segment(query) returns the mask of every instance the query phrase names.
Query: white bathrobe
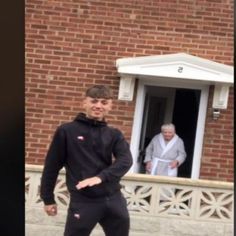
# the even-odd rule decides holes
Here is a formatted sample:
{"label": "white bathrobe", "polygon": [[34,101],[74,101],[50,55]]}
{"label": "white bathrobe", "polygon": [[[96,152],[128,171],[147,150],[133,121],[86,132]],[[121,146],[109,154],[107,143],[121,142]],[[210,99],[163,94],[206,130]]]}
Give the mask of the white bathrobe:
{"label": "white bathrobe", "polygon": [[177,168],[172,169],[168,166],[173,160],[177,160],[179,162],[179,166],[184,162],[186,158],[186,154],[183,141],[182,140],[179,136],[175,134],[173,138],[167,143],[166,143],[162,134],[161,133],[157,135],[153,137],[153,138],[149,144],[146,149],[146,153],[145,157],[144,162],[152,161],[152,164],[151,175],[157,175],[172,176],[176,177],[177,175]]}

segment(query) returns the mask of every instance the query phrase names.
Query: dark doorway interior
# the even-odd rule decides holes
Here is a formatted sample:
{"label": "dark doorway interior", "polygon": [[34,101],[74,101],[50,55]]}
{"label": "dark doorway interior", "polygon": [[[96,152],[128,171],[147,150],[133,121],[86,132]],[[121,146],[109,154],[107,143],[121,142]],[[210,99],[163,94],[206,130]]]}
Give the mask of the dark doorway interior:
{"label": "dark doorway interior", "polygon": [[[173,116],[169,118],[176,127],[176,133],[182,138],[184,142],[187,155],[186,161],[179,167],[178,177],[183,177],[190,178],[191,176],[194,146],[198,113],[200,97],[200,90],[186,89],[175,89],[175,96],[173,110]],[[164,118],[167,111],[167,98],[164,96],[160,96],[159,93],[153,94],[148,94],[148,91],[147,91],[144,110],[142,128],[140,143],[139,159],[140,165],[140,173],[145,173],[145,167],[143,162],[145,155],[145,149],[151,140],[156,134],[160,132],[161,125],[165,122]]]}
{"label": "dark doorway interior", "polygon": [[195,139],[197,122],[198,112],[199,108],[200,94],[200,90],[180,89],[176,89],[175,103],[174,107],[173,116],[172,122],[176,125],[176,133],[183,139],[187,155],[186,161],[179,167],[178,176],[181,177],[191,177],[192,164]]}
{"label": "dark doorway interior", "polygon": [[144,114],[143,117],[142,132],[140,144],[139,158],[140,166],[140,173],[145,173],[145,167],[143,161],[145,157],[145,149],[151,140],[154,135],[160,132],[160,128],[164,120],[164,116],[166,107],[166,98],[154,96],[147,93],[146,95],[145,102]]}

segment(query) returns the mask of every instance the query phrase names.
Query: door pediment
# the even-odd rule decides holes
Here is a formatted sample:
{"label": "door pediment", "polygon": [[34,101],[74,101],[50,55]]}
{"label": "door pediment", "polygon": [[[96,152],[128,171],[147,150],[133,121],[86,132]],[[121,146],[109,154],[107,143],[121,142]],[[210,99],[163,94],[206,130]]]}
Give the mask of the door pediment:
{"label": "door pediment", "polygon": [[222,83],[226,83],[233,84],[233,67],[198,57],[190,55],[183,53],[179,53],[175,54],[171,54],[154,56],[148,56],[132,58],[126,58],[118,59],[116,63],[117,68],[120,75],[132,75],[136,77],[144,76],[167,77],[182,79],[186,79],[198,81],[204,81],[209,84]]}
{"label": "door pediment", "polygon": [[[119,99],[124,100],[132,100],[134,89],[134,84],[135,78],[143,79],[151,77],[157,79],[173,79],[177,81],[180,80],[188,80],[189,82],[200,83],[211,85],[211,84],[215,85],[220,86],[220,91],[223,91],[223,88],[227,87],[227,92],[224,100],[227,100],[228,89],[233,83],[233,66],[226,65],[184,53],[178,53],[176,54],[169,54],[165,55],[149,56],[129,58],[122,58],[116,60],[116,66],[121,78],[120,80]],[[225,104],[223,107],[225,108]]]}

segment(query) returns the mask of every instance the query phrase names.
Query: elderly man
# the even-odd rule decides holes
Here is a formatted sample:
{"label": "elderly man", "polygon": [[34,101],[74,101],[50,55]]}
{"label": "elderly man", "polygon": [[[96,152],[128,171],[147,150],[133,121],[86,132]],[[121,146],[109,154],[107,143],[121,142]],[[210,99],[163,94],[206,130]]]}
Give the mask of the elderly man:
{"label": "elderly man", "polygon": [[183,141],[175,132],[175,126],[172,124],[164,124],[161,128],[161,133],[154,136],[149,144],[146,149],[146,153],[144,161],[146,164],[146,171],[152,175],[158,175],[171,176],[176,177],[178,168],[186,159],[186,154]]}

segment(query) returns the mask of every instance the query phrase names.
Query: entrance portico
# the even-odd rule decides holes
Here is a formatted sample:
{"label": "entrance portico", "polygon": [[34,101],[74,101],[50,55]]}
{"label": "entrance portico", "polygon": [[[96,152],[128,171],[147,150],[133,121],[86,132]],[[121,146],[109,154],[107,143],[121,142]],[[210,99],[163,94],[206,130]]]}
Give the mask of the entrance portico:
{"label": "entrance portico", "polygon": [[[192,173],[183,173],[183,177],[190,177],[198,180],[200,169],[202,152],[209,91],[209,86],[214,85],[214,94],[212,107],[212,114],[215,119],[219,114],[221,109],[226,109],[227,107],[229,88],[233,83],[233,67],[183,53],[140,57],[134,58],[123,58],[116,61],[117,70],[120,75],[120,80],[119,99],[128,101],[133,99],[134,90],[136,81],[138,82],[137,91],[136,104],[133,122],[131,141],[131,149],[134,159],[134,164],[130,171],[135,173],[142,172],[142,153],[145,148],[145,141],[155,134],[148,135],[148,130],[153,129],[155,123],[155,117],[159,117],[159,126],[163,122],[175,122],[182,136],[185,136],[188,152],[188,160],[190,161],[185,163],[186,169],[190,169]],[[181,107],[187,110],[195,105],[197,111],[185,112],[184,117],[180,117],[177,113],[181,114]],[[191,121],[188,128],[186,125],[186,119]],[[160,112],[155,115],[151,110]],[[147,122],[147,120],[154,120],[153,122]],[[190,130],[187,133],[183,130]],[[155,127],[157,132],[159,127]],[[194,102],[189,103],[190,99]],[[154,118],[149,115],[153,114]]]}

